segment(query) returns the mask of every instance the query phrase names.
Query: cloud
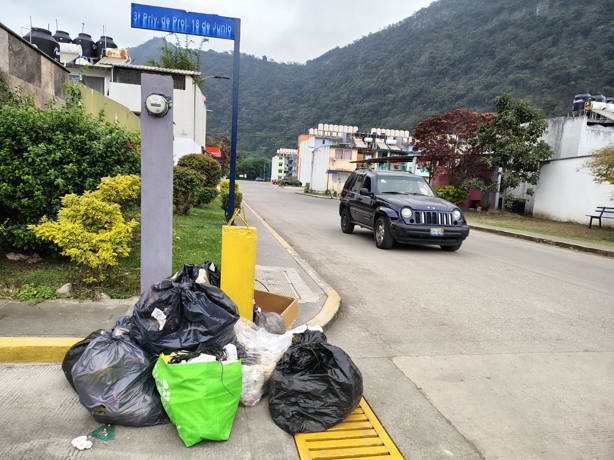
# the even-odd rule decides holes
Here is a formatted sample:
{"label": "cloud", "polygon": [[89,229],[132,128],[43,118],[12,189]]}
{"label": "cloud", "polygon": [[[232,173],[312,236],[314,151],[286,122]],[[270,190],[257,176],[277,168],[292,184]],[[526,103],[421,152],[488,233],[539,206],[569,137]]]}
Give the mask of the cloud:
{"label": "cloud", "polygon": [[[346,45],[362,37],[403,19],[429,4],[433,0],[384,0],[377,2],[369,0],[150,0],[137,0],[141,3],[241,18],[242,24],[241,51],[258,56],[265,55],[278,61],[304,62],[320,55],[332,48]],[[10,0],[2,9],[3,22],[22,36],[26,34],[30,16],[34,27],[49,27],[55,32],[57,19],[59,29],[67,31],[73,37],[83,30],[97,40],[104,30],[121,47],[135,46],[155,36],[163,36],[160,32],[130,28],[130,2],[126,0],[108,0],[104,2],[85,2],[81,0],[58,0],[51,2],[42,2],[38,0]],[[232,42],[221,40],[210,40],[204,49],[232,50]]]}

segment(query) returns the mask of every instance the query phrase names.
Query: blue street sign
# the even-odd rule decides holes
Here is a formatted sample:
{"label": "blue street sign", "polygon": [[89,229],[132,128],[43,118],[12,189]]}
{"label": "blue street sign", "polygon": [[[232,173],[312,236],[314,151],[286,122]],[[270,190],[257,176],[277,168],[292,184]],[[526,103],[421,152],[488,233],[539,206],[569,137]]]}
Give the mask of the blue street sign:
{"label": "blue street sign", "polygon": [[131,3],[131,27],[169,32],[203,36],[215,38],[235,40],[235,18],[191,12],[183,10]]}

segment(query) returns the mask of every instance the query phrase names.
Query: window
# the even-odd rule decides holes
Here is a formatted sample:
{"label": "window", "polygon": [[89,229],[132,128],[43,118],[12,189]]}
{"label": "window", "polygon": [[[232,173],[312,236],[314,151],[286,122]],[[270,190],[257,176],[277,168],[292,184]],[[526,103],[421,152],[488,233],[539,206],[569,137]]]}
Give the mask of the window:
{"label": "window", "polygon": [[363,183],[362,188],[366,188],[370,193],[371,191],[371,182],[370,177],[366,176],[365,177]]}
{"label": "window", "polygon": [[104,94],[104,77],[95,77],[83,75],[82,77],[82,81],[85,86],[94,90],[100,93]]}
{"label": "window", "polygon": [[352,156],[352,151],[349,149],[336,149],[335,152],[335,159],[338,160],[351,160]]}
{"label": "window", "polygon": [[362,186],[363,181],[365,177],[364,175],[358,175],[352,187],[352,192],[359,193],[360,189]]}

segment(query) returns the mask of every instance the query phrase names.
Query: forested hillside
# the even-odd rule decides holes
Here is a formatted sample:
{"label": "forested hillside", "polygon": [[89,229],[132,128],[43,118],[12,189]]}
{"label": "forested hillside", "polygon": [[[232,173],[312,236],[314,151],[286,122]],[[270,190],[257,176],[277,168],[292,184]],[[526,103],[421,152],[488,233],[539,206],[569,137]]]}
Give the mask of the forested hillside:
{"label": "forested hillside", "polygon": [[[567,113],[573,94],[586,91],[614,96],[614,0],[439,0],[412,16],[379,32],[371,34],[343,48],[336,48],[305,64],[282,64],[246,55],[241,56],[240,130],[239,141],[240,149],[272,155],[277,147],[295,145],[297,135],[319,122],[354,125],[365,129],[375,126],[411,130],[418,121],[434,113],[465,106],[473,110],[492,110],[494,97],[505,91],[524,98],[541,108],[545,117]],[[229,133],[231,81],[209,79],[205,86],[210,111],[208,129],[211,134]],[[231,75],[232,57],[230,53],[202,52],[201,67],[205,75]],[[135,63],[143,63],[158,56],[161,40],[155,39],[131,50]]]}

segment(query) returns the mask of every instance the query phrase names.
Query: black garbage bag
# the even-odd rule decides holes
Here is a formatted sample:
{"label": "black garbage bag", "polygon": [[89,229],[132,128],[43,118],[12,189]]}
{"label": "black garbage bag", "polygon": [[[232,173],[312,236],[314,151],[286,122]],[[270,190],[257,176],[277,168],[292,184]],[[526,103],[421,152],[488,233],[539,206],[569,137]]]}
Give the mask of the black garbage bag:
{"label": "black garbage bag", "polygon": [[99,329],[89,334],[86,338],[74,344],[66,353],[62,363],[62,369],[66,378],[72,387],[75,388],[72,377],[72,369],[74,365],[78,360],[92,340],[104,333],[104,329]]}
{"label": "black garbage bag", "polygon": [[222,347],[234,340],[234,325],[239,317],[237,306],[222,290],[212,285],[196,283],[199,267],[188,263],[171,279],[164,280],[143,293],[135,305],[132,320],[131,337],[148,352],[158,354],[164,351],[194,350],[203,344]]}
{"label": "black garbage bag", "polygon": [[208,280],[211,285],[218,287],[220,287],[221,279],[221,273],[219,269],[210,261],[205,261],[203,267],[206,271]]}
{"label": "black garbage bag", "polygon": [[303,432],[317,432],[325,430],[346,418],[355,408],[360,401],[363,391],[362,375],[357,367],[343,350],[327,343],[324,333],[312,330],[308,330],[303,333],[294,335],[292,344],[277,364],[270,382],[269,409],[274,422],[285,431],[291,434]]}
{"label": "black garbage bag", "polygon": [[121,328],[112,333],[106,332],[92,340],[72,369],[72,378],[81,403],[89,410],[94,419],[100,423],[116,424],[130,426],[149,426],[169,422],[160,400],[152,375],[155,359],[132,341]]}

